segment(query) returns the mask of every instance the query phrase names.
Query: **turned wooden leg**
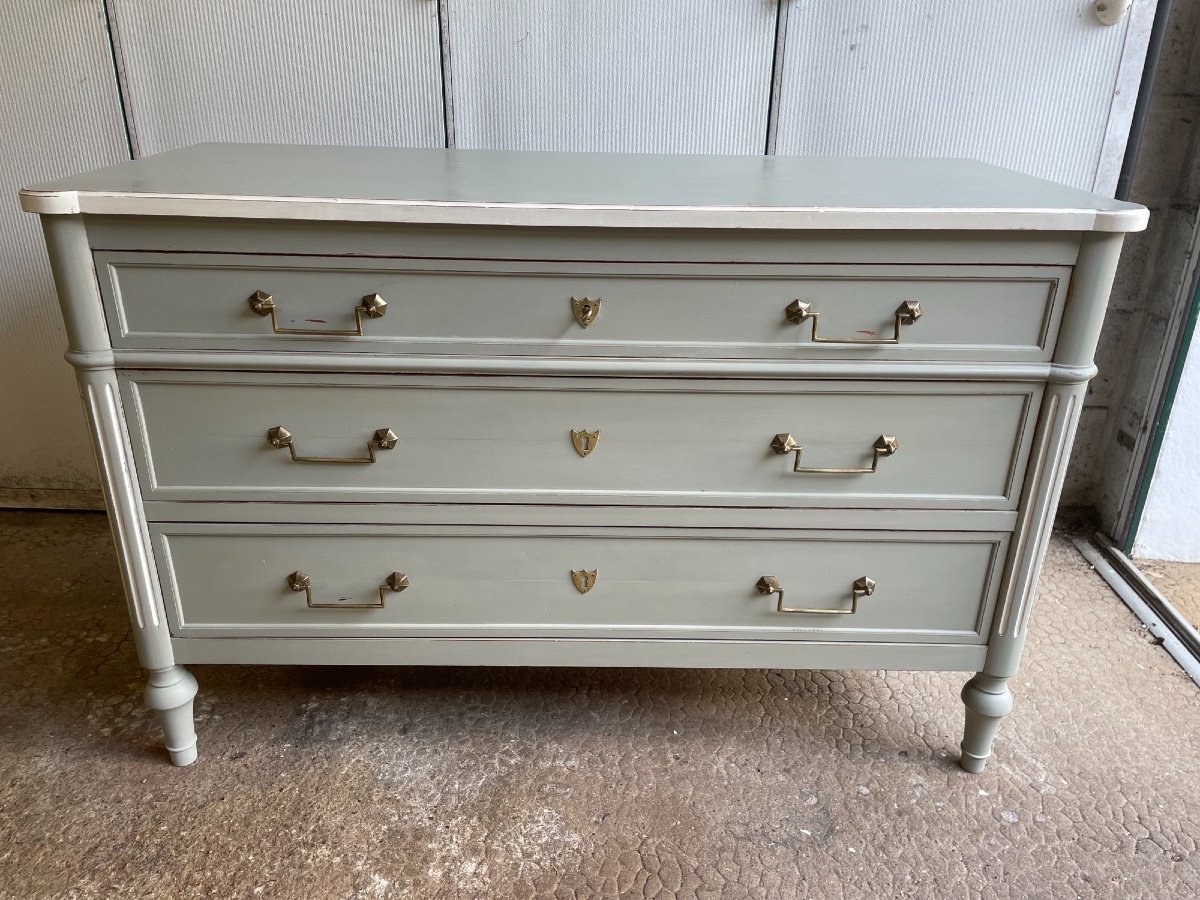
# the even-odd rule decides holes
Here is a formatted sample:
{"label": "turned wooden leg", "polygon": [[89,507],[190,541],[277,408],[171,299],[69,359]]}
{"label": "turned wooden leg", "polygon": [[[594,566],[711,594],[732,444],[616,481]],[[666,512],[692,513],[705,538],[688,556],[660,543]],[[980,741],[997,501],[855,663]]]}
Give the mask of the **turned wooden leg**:
{"label": "turned wooden leg", "polygon": [[165,735],[165,742],[172,764],[179,766],[188,766],[197,759],[197,750],[193,719],[193,699],[197,692],[197,681],[183,666],[173,666],[167,668],[151,670],[146,693],[146,704],[156,712]]}
{"label": "turned wooden leg", "polygon": [[1012,695],[1007,686],[1007,678],[978,673],[963,688],[961,696],[966,706],[966,718],[964,735],[961,745],[960,766],[969,773],[981,773],[991,752],[992,744],[1002,718],[1011,712],[1013,705]]}

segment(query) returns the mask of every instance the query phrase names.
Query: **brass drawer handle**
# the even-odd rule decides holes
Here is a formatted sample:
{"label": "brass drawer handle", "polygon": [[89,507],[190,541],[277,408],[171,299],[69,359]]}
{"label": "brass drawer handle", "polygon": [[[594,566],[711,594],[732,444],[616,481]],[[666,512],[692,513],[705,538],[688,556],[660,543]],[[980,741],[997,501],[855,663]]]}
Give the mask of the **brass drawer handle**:
{"label": "brass drawer handle", "polygon": [[277,305],[271,294],[258,290],[247,299],[251,310],[259,316],[270,316],[273,330],[277,334],[343,336],[364,336],[363,323],[364,318],[380,318],[384,316],[388,305],[386,300],[376,293],[365,295],[358,306],[354,309],[356,325],[355,330],[287,328],[280,327],[278,318]]}
{"label": "brass drawer handle", "polygon": [[785,308],[785,316],[788,321],[798,325],[812,319],[811,343],[857,344],[870,345],[894,345],[900,343],[902,326],[913,325],[923,314],[919,301],[906,300],[894,312],[894,335],[889,338],[869,338],[865,339],[836,337],[822,337],[818,335],[819,312],[813,311],[810,303],[796,299]]}
{"label": "brass drawer handle", "polygon": [[274,426],[267,431],[268,442],[278,450],[285,447],[289,450],[292,462],[331,464],[370,464],[376,462],[376,450],[386,450],[393,449],[399,440],[397,436],[389,427],[376,430],[367,444],[368,457],[312,457],[300,456],[296,449],[294,435],[283,426]]}
{"label": "brass drawer handle", "polygon": [[876,582],[868,576],[860,577],[852,583],[851,590],[852,601],[849,609],[825,609],[788,607],[784,605],[784,589],[776,577],[767,575],[761,577],[755,585],[758,592],[765,595],[778,594],[777,611],[783,613],[852,615],[857,612],[859,597],[870,596],[875,592]]}
{"label": "brass drawer handle", "polygon": [[793,469],[794,473],[840,474],[860,474],[876,472],[879,459],[896,453],[898,449],[898,439],[893,435],[880,435],[872,445],[873,455],[871,466],[865,467],[800,467],[800,461],[804,449],[789,432],[775,435],[770,444],[771,448],[778,456],[794,451],[796,455]]}
{"label": "brass drawer handle", "polygon": [[377,603],[325,602],[314,602],[312,594],[310,576],[298,569],[287,576],[288,587],[295,592],[305,591],[306,595],[307,607],[315,609],[379,609],[385,607],[385,591],[401,592],[411,585],[405,572],[393,571],[379,587],[379,599]]}

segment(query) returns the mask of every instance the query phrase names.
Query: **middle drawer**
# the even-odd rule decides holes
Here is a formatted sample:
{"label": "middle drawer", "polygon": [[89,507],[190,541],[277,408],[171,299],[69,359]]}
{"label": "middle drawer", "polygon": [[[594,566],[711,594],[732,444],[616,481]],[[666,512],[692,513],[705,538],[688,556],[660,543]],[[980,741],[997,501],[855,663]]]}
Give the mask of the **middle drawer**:
{"label": "middle drawer", "polygon": [[1014,509],[1042,387],[1023,383],[847,382],[265,374],[133,371],[121,374],[144,496],[154,500],[380,501],[686,505],[691,506],[807,506]]}

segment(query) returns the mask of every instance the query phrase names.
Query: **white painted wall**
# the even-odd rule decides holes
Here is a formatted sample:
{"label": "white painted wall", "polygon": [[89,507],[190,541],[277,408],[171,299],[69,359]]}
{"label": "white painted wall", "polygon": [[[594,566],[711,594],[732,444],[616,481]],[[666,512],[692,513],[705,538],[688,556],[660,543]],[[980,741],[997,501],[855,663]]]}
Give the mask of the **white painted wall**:
{"label": "white painted wall", "polygon": [[1163,442],[1134,543],[1133,556],[1139,558],[1200,562],[1200,457],[1196,454],[1200,444],[1200,347],[1193,336],[1165,433]]}
{"label": "white painted wall", "polygon": [[1089,0],[1008,0],[996,3],[948,3],[937,0],[793,0],[788,16],[777,152],[806,155],[971,157],[1084,189],[1112,194],[1119,174],[1155,3],[1139,0],[1118,26],[1101,25]]}
{"label": "white painted wall", "polygon": [[128,107],[134,153],[141,157],[208,141],[426,147],[444,146],[438,8],[433,0],[160,0],[108,0]]}
{"label": "white painted wall", "polygon": [[63,360],[66,343],[37,218],[20,211],[16,193],[25,185],[119,162],[128,158],[116,81],[104,24],[102,0],[6,0],[0,4],[0,192],[0,501],[20,505],[34,501],[59,505],[93,504],[98,496],[93,455],[71,368]]}
{"label": "white painted wall", "polygon": [[521,0],[448,0],[449,45],[453,74],[455,141],[457,147],[607,152],[760,154],[764,153],[776,28],[776,3],[763,0],[693,0],[689,2]]}
{"label": "white painted wall", "polygon": [[[135,154],[152,153],[204,140],[435,146],[444,143],[443,90],[449,91],[458,146],[733,153],[762,153],[771,127],[772,61],[784,52],[776,115],[779,152],[863,155],[963,155],[1105,191],[1115,184],[1156,0],[1135,0],[1131,14],[1111,29],[1096,24],[1092,0],[1012,0],[1004,4],[950,3],[945,0],[592,0],[204,0],[3,0],[0,17],[0,197],[0,358],[0,503],[67,505],[96,480],[71,372],[61,358],[64,340],[35,217],[19,213],[14,196],[19,186],[117,162],[127,156],[123,119]],[[444,85],[441,65],[448,58],[451,77]]]}

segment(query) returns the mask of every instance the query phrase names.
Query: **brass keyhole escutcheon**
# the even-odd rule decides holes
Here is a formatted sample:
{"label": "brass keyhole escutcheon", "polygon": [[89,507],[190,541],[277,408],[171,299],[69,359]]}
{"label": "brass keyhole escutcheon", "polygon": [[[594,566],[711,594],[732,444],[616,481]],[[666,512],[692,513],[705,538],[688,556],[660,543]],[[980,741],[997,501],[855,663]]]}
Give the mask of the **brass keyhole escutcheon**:
{"label": "brass keyhole escutcheon", "polygon": [[585,329],[591,325],[599,315],[602,302],[600,298],[591,298],[587,297],[579,298],[572,297],[570,300],[573,313],[578,324]]}
{"label": "brass keyhole escutcheon", "polygon": [[573,446],[580,457],[586,457],[594,450],[598,442],[600,434],[599,430],[592,431],[572,429],[570,433]]}
{"label": "brass keyhole escutcheon", "polygon": [[597,577],[598,570],[571,570],[571,579],[576,589],[582,594],[586,594],[594,587]]}

